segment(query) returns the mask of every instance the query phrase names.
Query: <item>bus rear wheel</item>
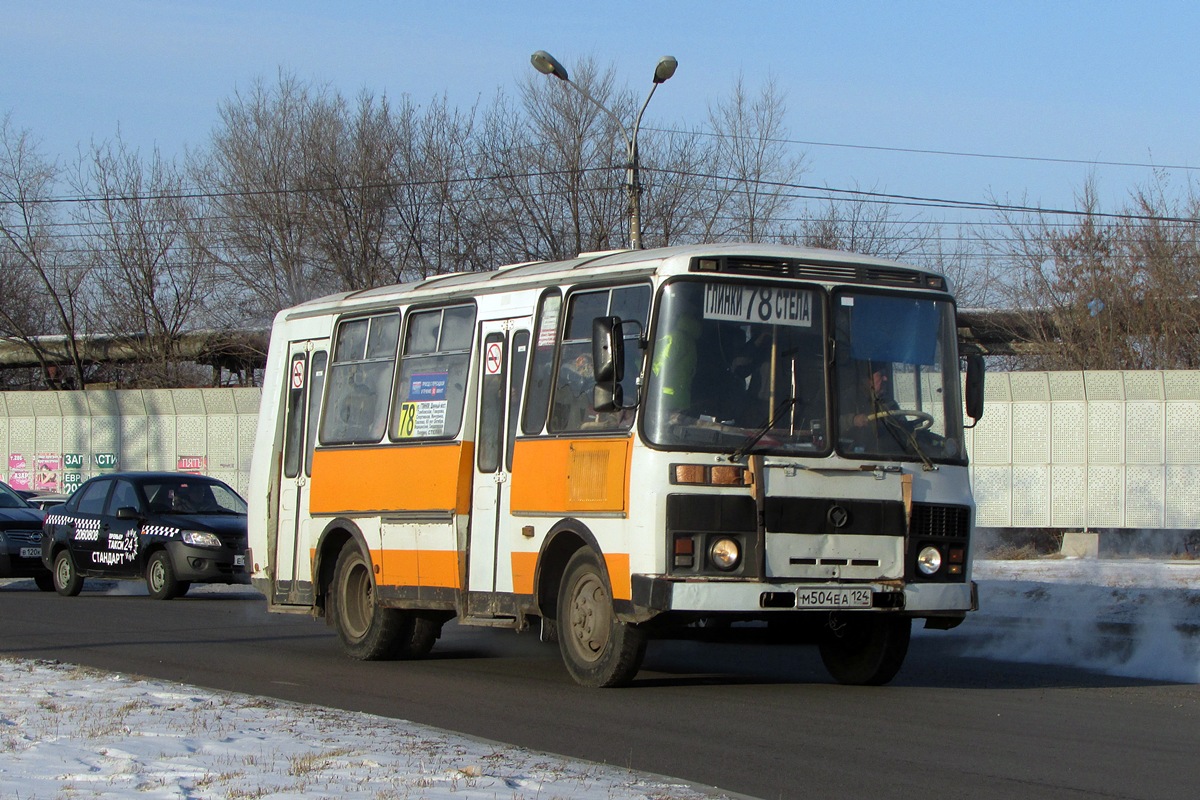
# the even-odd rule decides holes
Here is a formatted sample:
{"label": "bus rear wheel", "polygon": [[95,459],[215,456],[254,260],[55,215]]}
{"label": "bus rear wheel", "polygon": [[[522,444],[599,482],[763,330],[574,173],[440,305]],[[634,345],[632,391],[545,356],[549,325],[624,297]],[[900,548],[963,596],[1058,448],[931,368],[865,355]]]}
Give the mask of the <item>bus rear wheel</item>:
{"label": "bus rear wheel", "polygon": [[906,656],[911,634],[911,618],[865,614],[831,618],[830,623],[823,632],[819,645],[822,661],[833,678],[839,683],[849,685],[882,685],[891,681],[900,669]]}
{"label": "bus rear wheel", "polygon": [[415,658],[427,654],[432,648],[440,632],[440,624],[417,616],[412,612],[377,605],[371,564],[353,541],[344,546],[338,557],[328,597],[328,612],[348,655],[357,660],[386,660]]}
{"label": "bus rear wheel", "polygon": [[610,687],[627,685],[637,673],[645,653],[646,639],[644,631],[618,619],[613,608],[611,590],[598,558],[590,549],[580,549],[569,560],[560,585],[557,626],[560,651],[568,672],[578,684],[589,687]]}

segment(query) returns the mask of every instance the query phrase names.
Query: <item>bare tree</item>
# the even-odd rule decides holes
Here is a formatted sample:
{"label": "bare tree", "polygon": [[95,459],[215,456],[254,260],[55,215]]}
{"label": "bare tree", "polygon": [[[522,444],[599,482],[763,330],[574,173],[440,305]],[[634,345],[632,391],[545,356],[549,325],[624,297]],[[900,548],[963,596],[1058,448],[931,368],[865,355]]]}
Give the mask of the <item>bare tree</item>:
{"label": "bare tree", "polygon": [[182,358],[179,349],[180,335],[198,320],[208,271],[205,252],[196,246],[194,222],[198,216],[184,191],[182,174],[155,151],[145,160],[125,146],[119,135],[114,141],[93,145],[75,181],[75,189],[85,200],[76,207],[76,219],[88,236],[99,301],[91,314],[93,331],[109,333],[138,356],[136,366],[128,370],[128,381],[142,387],[194,386],[199,373]]}
{"label": "bare tree", "polygon": [[338,94],[312,105],[304,121],[303,138],[311,152],[312,174],[303,179],[312,190],[309,222],[316,272],[326,274],[325,282],[332,288],[347,290],[381,285],[394,280],[396,255],[391,211],[395,189],[392,167],[399,144],[387,99],[378,100],[363,92],[352,112]]}
{"label": "bare tree", "polygon": [[705,240],[712,198],[706,187],[710,179],[706,174],[709,168],[710,152],[701,133],[674,130],[656,131],[643,128],[643,139],[640,143],[642,182],[644,190],[642,204],[643,217],[642,232],[647,246],[665,246]]}
{"label": "bare tree", "polygon": [[1181,206],[1168,198],[1160,182],[1135,193],[1131,204],[1114,214],[1101,213],[1095,181],[1089,179],[1078,196],[1076,212],[1069,221],[1043,214],[1031,221],[1012,217],[1005,219],[1010,234],[1005,242],[1006,254],[1014,269],[1007,285],[1009,305],[1021,310],[1019,330],[1013,332],[1040,347],[1025,363],[1041,369],[1115,369],[1194,368],[1200,365],[1200,307],[1200,250],[1197,246],[1196,198],[1188,197]]}
{"label": "bare tree", "polygon": [[718,134],[710,157],[713,173],[706,239],[762,241],[781,232],[780,220],[792,206],[791,186],[799,181],[805,170],[804,157],[789,154],[784,144],[787,134],[784,119],[786,111],[785,99],[773,78],[767,81],[757,96],[752,96],[739,75],[728,98],[711,106],[709,110],[709,124]]}
{"label": "bare tree", "polygon": [[926,250],[934,235],[928,224],[913,218],[904,219],[897,214],[894,206],[872,201],[864,196],[879,194],[875,191],[863,193],[855,189],[848,198],[840,199],[832,196],[820,206],[816,213],[802,221],[800,228],[803,242],[807,246],[850,251],[876,256],[901,260],[908,259]]}
{"label": "bare tree", "polygon": [[[625,134],[615,121],[634,118],[633,93],[616,89],[613,69],[601,70],[590,58],[573,66],[572,81],[582,92],[560,81],[550,81],[541,76],[528,76],[521,86],[521,110],[510,109],[503,95],[497,98],[485,121],[482,148],[484,168],[506,209],[515,240],[521,242],[528,258],[567,258],[583,251],[608,249],[627,245],[628,215],[622,180],[627,160]],[[603,112],[596,104],[606,107],[616,119]],[[596,101],[590,103],[583,91]]]}
{"label": "bare tree", "polygon": [[480,160],[475,139],[477,108],[459,111],[450,107],[445,97],[433,99],[423,110],[407,99],[397,116],[392,135],[396,144],[392,149],[391,173],[395,182],[391,212],[395,222],[396,250],[395,280],[414,279],[450,272],[488,269],[501,262],[488,255],[495,252],[497,238],[503,238],[504,226],[487,224],[495,215],[491,209],[494,203],[487,180],[480,174]]}
{"label": "bare tree", "polygon": [[[58,167],[43,157],[29,132],[15,128],[8,113],[0,121],[0,261],[6,285],[0,299],[0,333],[23,342],[36,354],[47,384],[83,386],[87,376],[79,345],[82,322],[82,305],[89,271],[87,261],[64,244],[53,191],[60,178]],[[44,336],[54,333],[62,337],[61,346],[51,347]],[[74,374],[63,378],[58,369],[65,362]]]}
{"label": "bare tree", "polygon": [[221,124],[214,132],[208,157],[196,160],[193,177],[212,199],[210,212],[221,216],[221,230],[210,255],[246,294],[242,313],[262,324],[276,311],[333,290],[328,274],[315,260],[313,178],[319,174],[314,153],[312,125],[337,115],[329,107],[337,103],[325,91],[309,87],[290,74],[281,72],[273,88],[259,80],[246,96],[239,93],[220,107]]}

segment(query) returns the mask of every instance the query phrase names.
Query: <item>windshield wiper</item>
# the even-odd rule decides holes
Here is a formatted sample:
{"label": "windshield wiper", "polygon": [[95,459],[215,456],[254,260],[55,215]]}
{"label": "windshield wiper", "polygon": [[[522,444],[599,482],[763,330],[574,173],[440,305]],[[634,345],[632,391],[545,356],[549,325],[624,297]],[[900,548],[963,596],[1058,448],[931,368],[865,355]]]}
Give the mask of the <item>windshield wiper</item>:
{"label": "windshield wiper", "polygon": [[873,401],[878,413],[884,414],[879,420],[884,428],[900,448],[902,452],[910,451],[920,459],[923,470],[928,471],[936,469],[931,460],[924,452],[917,439],[914,430],[896,419],[877,397]]}
{"label": "windshield wiper", "polygon": [[731,462],[738,461],[745,457],[754,446],[772,429],[779,418],[798,402],[798,397],[793,396],[782,402],[774,411],[766,424],[759,430],[745,443],[731,453],[729,457]]}

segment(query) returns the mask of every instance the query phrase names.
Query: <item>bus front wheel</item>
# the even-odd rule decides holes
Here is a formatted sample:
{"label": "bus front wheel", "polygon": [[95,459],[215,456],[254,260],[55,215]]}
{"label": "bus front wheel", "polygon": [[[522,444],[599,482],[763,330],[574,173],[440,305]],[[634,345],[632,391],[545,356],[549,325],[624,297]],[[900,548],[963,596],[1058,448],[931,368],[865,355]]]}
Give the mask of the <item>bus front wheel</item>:
{"label": "bus front wheel", "polygon": [[371,564],[353,541],[344,546],[337,560],[328,598],[328,612],[348,655],[357,660],[383,660],[415,658],[427,654],[432,648],[440,629],[435,622],[417,618],[412,612],[379,606],[376,601]]}
{"label": "bus front wheel", "polygon": [[863,613],[832,618],[823,633],[819,645],[821,658],[828,671],[837,682],[849,685],[883,685],[892,680],[902,665],[907,652],[911,631],[911,620],[906,617],[897,617]]}
{"label": "bus front wheel", "polygon": [[619,620],[614,612],[610,587],[598,558],[592,551],[585,548],[578,551],[569,560],[563,576],[559,594],[557,627],[560,650],[566,668],[576,682],[586,687],[614,687],[628,684],[637,673],[645,653],[646,639],[644,631]]}

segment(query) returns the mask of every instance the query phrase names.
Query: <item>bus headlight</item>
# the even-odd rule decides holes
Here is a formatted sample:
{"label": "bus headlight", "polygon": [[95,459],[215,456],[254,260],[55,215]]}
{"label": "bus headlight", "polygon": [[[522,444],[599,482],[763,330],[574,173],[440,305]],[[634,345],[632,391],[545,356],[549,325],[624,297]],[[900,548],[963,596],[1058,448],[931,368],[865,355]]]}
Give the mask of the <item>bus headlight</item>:
{"label": "bus headlight", "polygon": [[940,552],[936,547],[928,546],[921,550],[917,558],[917,564],[918,568],[924,575],[931,576],[938,572],[942,563],[942,557]]}
{"label": "bus headlight", "polygon": [[740,562],[740,546],[734,538],[722,537],[713,542],[709,550],[710,559],[714,566],[725,571],[734,570]]}

